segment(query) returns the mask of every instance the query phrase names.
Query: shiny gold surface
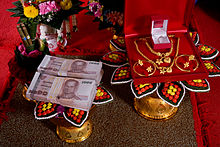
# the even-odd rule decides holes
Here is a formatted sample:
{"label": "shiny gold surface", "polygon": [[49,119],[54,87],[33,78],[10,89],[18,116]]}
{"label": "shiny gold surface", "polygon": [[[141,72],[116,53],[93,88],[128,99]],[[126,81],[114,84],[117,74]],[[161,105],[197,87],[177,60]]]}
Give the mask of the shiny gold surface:
{"label": "shiny gold surface", "polygon": [[147,119],[156,120],[163,120],[168,119],[175,115],[178,109],[177,107],[174,107],[166,103],[157,96],[156,92],[155,92],[152,94],[147,96],[140,99],[134,98],[134,107],[138,113],[139,114],[143,117]]}
{"label": "shiny gold surface", "polygon": [[57,125],[56,132],[60,139],[68,143],[72,143],[81,142],[85,140],[91,135],[92,131],[92,124],[90,120],[87,120],[80,128],[72,126],[71,127],[67,127],[62,125]]}
{"label": "shiny gold surface", "polygon": [[28,88],[25,86],[24,85],[22,92],[22,96],[28,101],[32,101],[36,103],[36,101],[34,100],[30,100],[30,99],[26,97],[26,93]]}
{"label": "shiny gold surface", "polygon": [[113,39],[117,39],[119,37],[117,35],[113,35]]}
{"label": "shiny gold surface", "polygon": [[110,43],[109,47],[111,51],[117,51],[117,49]]}
{"label": "shiny gold surface", "polygon": [[51,122],[56,125],[56,132],[60,139],[66,142],[70,143],[81,142],[88,138],[91,135],[92,131],[92,125],[93,125],[90,119],[90,117],[94,112],[95,105],[93,105],[90,110],[89,116],[84,124],[79,128],[74,126],[65,119],[63,117],[59,118],[55,118],[55,117],[50,119]]}

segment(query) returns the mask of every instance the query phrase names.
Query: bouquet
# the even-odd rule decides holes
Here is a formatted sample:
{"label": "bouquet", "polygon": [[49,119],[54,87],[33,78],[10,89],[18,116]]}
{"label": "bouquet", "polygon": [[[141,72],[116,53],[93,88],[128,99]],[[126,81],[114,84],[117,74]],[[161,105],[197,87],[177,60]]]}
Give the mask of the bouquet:
{"label": "bouquet", "polygon": [[[70,30],[69,19],[76,19],[74,15],[78,13],[82,10],[83,10],[83,7],[79,6],[84,2],[82,2],[78,0],[19,0],[21,1],[16,1],[12,3],[17,7],[13,8],[7,10],[14,13],[11,17],[20,17],[18,24],[21,24],[25,26],[29,35],[30,36],[25,36],[28,38],[23,38],[21,39],[23,40],[27,39],[26,40],[30,39],[30,41],[33,41],[39,37],[38,35],[43,35],[39,38],[48,40],[48,35],[52,35],[48,33],[52,33],[58,36],[55,38],[58,40],[54,43],[56,43],[60,44],[64,39],[64,37],[62,33],[63,29],[63,23],[65,20],[66,31],[68,36],[70,34]],[[52,28],[52,32],[46,32],[49,30],[44,28],[41,30],[37,30],[37,28],[42,28],[36,26],[45,25],[51,28]],[[76,22],[74,21],[70,21],[74,23]],[[20,34],[20,31],[19,33],[22,37],[24,36]],[[26,46],[25,42],[24,45]]]}

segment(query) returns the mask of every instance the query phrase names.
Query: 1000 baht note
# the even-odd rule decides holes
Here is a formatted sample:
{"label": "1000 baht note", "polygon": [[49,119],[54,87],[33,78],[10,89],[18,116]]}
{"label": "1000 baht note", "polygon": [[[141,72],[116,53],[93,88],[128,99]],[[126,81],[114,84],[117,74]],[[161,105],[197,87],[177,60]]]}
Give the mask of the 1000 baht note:
{"label": "1000 baht note", "polygon": [[90,108],[94,99],[96,92],[96,84],[95,80],[81,79],[62,77],[58,77],[46,74],[41,74],[43,73],[36,72],[28,89],[26,93],[27,98],[32,99],[39,101],[50,102],[60,104],[64,106],[75,108],[82,110],[89,111]]}
{"label": "1000 baht note", "polygon": [[46,55],[42,61],[38,68],[38,72],[49,74],[56,76],[72,77],[77,78],[83,78],[96,80],[97,83],[99,83],[102,77],[103,73],[102,66],[102,62],[90,61],[88,61],[80,59],[68,59],[62,58]]}

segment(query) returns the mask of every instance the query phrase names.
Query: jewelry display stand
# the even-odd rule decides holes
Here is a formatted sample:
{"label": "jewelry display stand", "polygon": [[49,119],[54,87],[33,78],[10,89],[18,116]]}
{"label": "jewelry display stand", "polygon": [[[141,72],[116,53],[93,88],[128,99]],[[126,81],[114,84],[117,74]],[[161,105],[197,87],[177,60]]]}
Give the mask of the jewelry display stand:
{"label": "jewelry display stand", "polygon": [[153,93],[140,99],[134,98],[134,107],[138,114],[147,119],[154,120],[164,120],[169,119],[175,115],[178,109],[178,107],[174,107],[166,103],[157,96],[156,92]]}

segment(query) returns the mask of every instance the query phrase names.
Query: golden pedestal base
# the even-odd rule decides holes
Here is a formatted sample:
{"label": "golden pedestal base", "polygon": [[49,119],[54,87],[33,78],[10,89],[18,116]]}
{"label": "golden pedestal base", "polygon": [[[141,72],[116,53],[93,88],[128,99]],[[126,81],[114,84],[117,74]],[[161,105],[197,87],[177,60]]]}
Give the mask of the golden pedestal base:
{"label": "golden pedestal base", "polygon": [[56,132],[59,138],[64,141],[68,143],[72,143],[81,142],[85,140],[91,135],[93,126],[91,121],[90,119],[86,120],[86,122],[79,128],[72,125],[64,119],[62,118],[53,118],[49,120],[56,125]]}
{"label": "golden pedestal base", "polygon": [[28,88],[25,86],[24,85],[22,92],[22,96],[28,101],[32,101],[36,103],[36,100],[30,100],[30,99],[26,97],[26,93]]}
{"label": "golden pedestal base", "polygon": [[85,140],[91,135],[92,131],[92,124],[90,120],[88,120],[79,128],[71,126],[73,127],[66,127],[57,125],[56,132],[60,139],[68,143],[70,143],[81,142]]}
{"label": "golden pedestal base", "polygon": [[[112,51],[116,51],[119,50],[110,43],[109,46],[110,50]],[[124,39],[124,37],[115,35],[113,35],[113,39],[122,38]]]}
{"label": "golden pedestal base", "polygon": [[117,51],[117,49],[110,43],[109,47],[111,51]]}
{"label": "golden pedestal base", "polygon": [[138,113],[139,114],[143,117],[147,119],[156,120],[163,120],[168,119],[175,115],[178,109],[177,107],[174,107],[166,103],[157,96],[156,92],[155,92],[152,94],[147,96],[140,99],[134,98],[134,107]]}

